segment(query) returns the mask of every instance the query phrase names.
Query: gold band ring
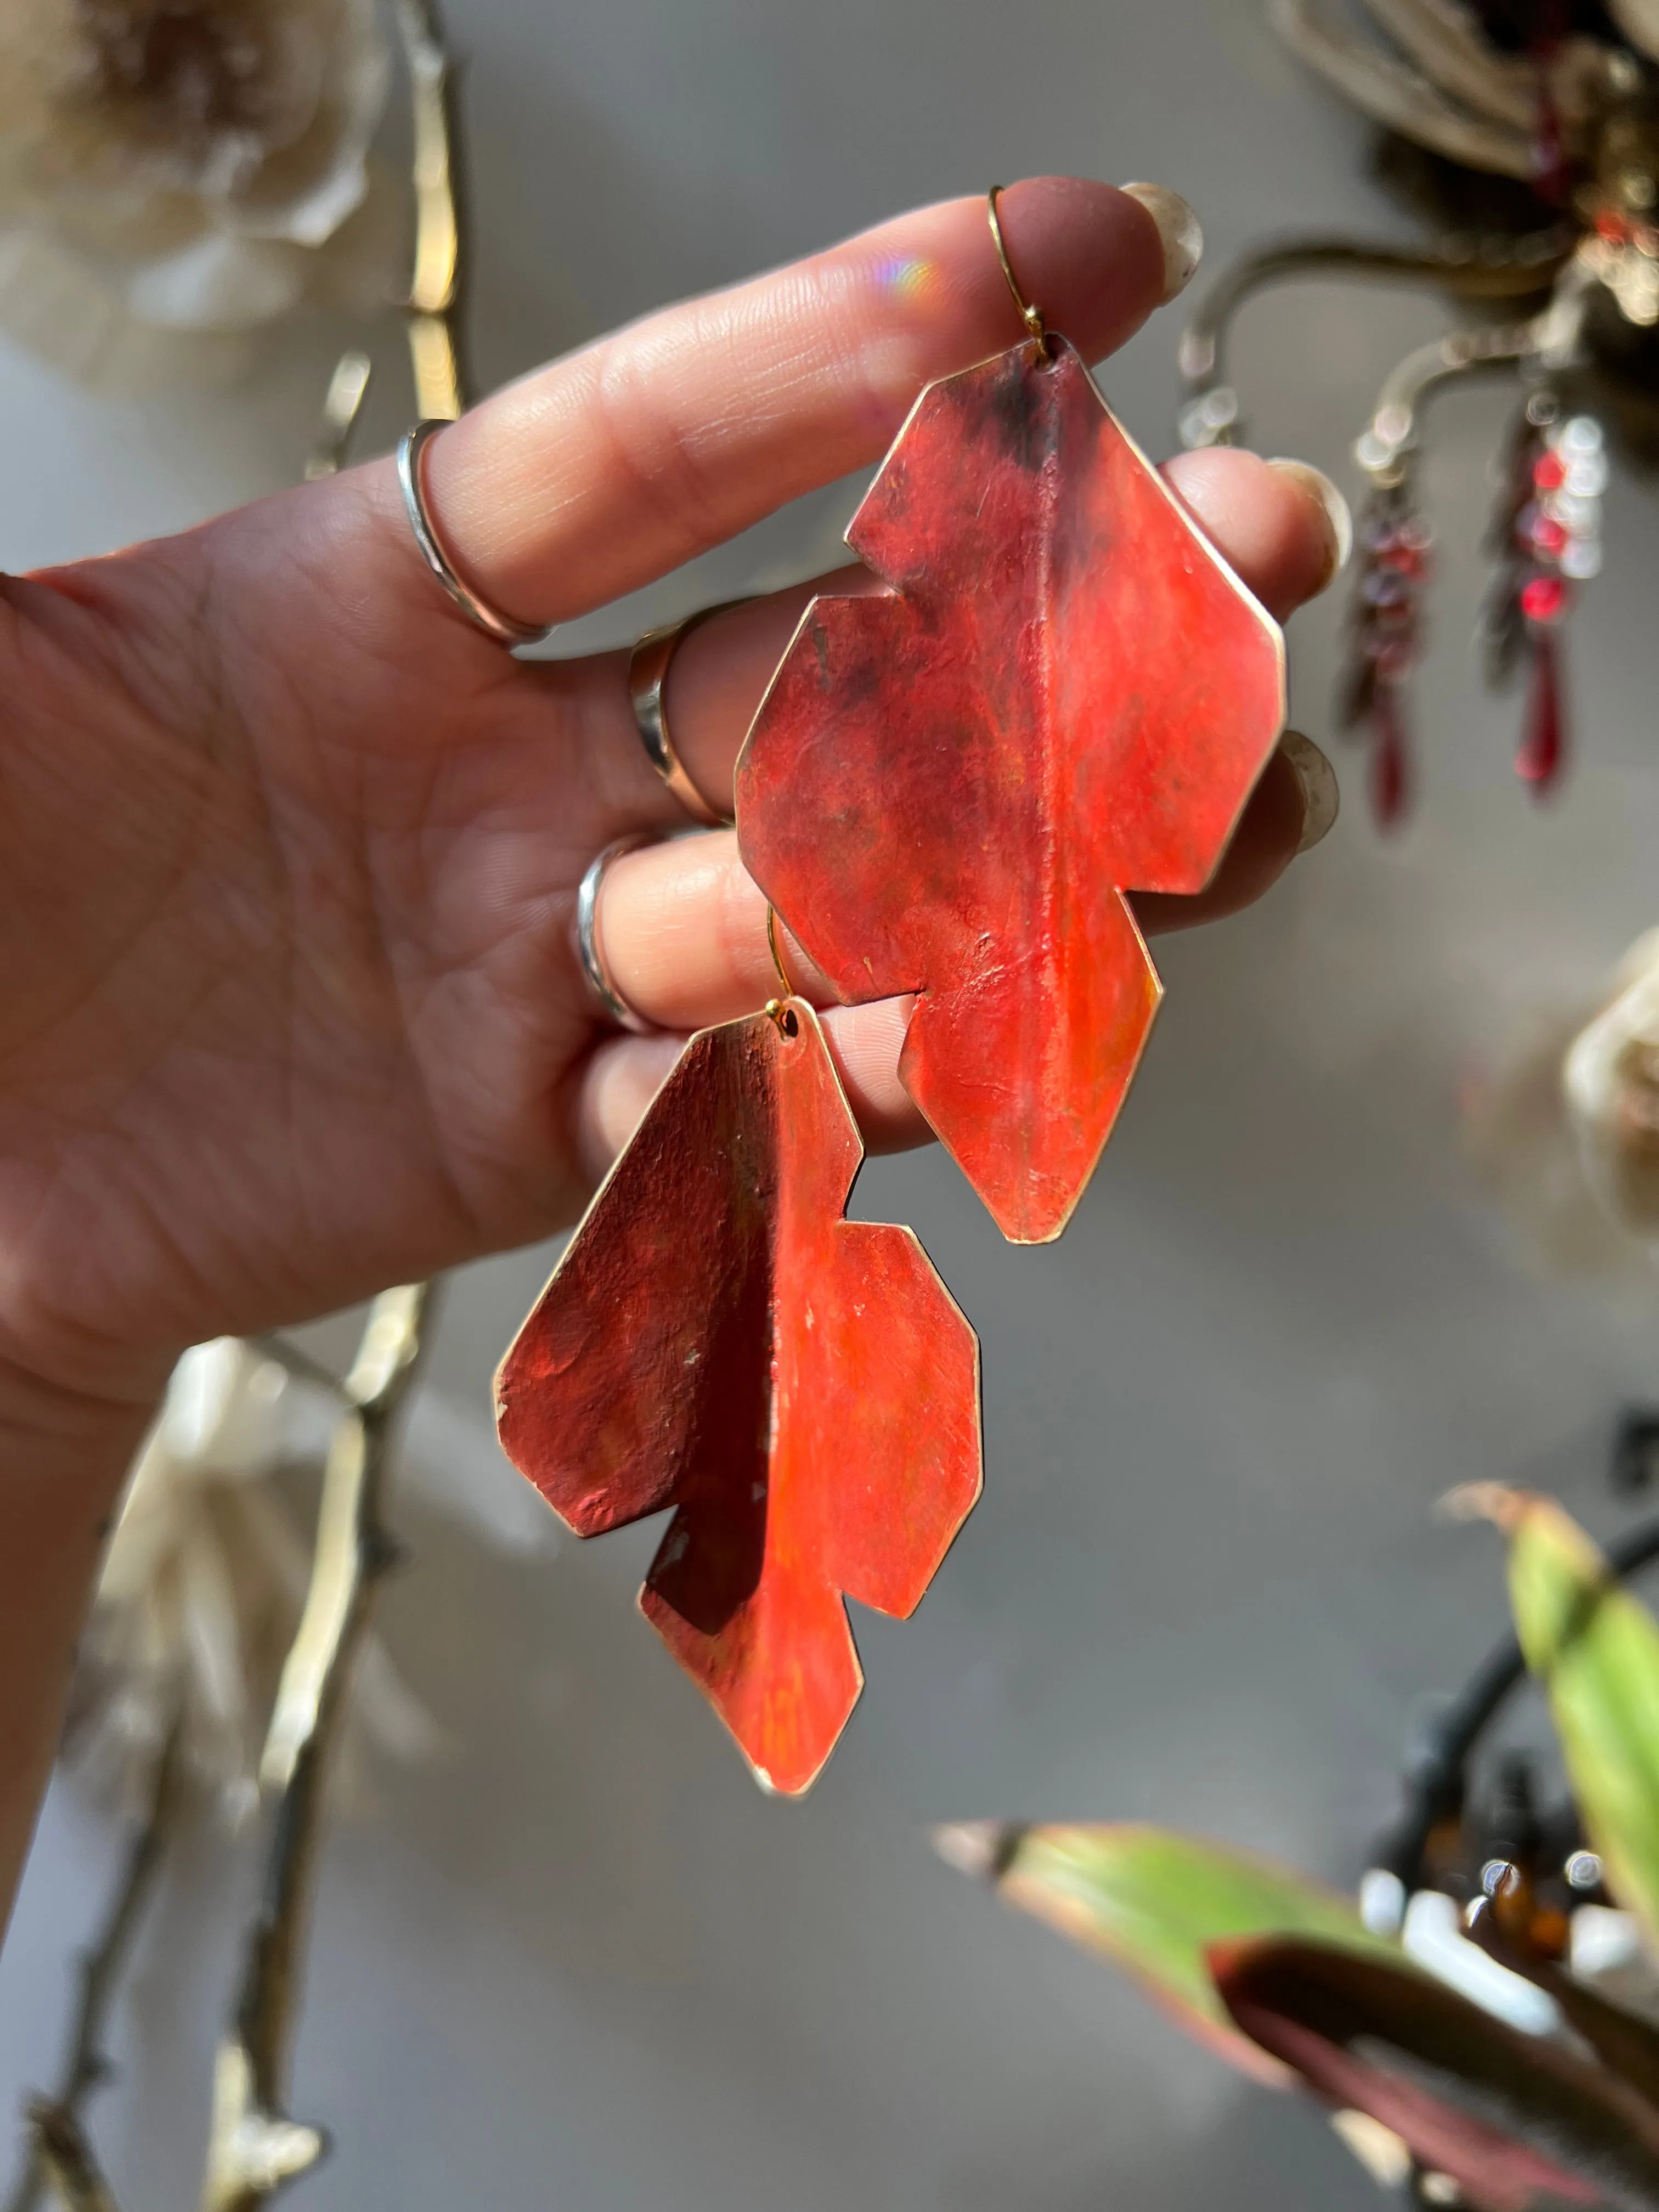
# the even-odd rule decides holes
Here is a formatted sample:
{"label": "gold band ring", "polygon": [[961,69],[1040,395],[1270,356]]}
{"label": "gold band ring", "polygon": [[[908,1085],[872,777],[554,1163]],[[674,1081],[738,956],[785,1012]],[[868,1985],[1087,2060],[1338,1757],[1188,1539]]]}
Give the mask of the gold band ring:
{"label": "gold band ring", "polygon": [[404,434],[398,449],[397,467],[406,514],[417,546],[434,577],[479,629],[508,647],[538,642],[550,634],[546,626],[524,624],[490,605],[465,583],[450,559],[432,516],[425,488],[425,453],[431,438],[447,425],[446,421],[428,419],[416,423]]}
{"label": "gold band ring", "polygon": [[653,1034],[657,1027],[637,1014],[617,989],[604,952],[599,908],[605,876],[612,861],[624,854],[660,841],[649,833],[636,833],[614,840],[598,854],[585,872],[578,890],[574,932],[578,963],[591,994],[611,1021],[623,1029],[636,1034]]}
{"label": "gold band ring", "polygon": [[697,611],[677,623],[647,633],[634,647],[629,664],[628,684],[635,726],[653,768],[692,818],[708,827],[731,827],[732,817],[715,809],[693,783],[672,743],[665,712],[665,690],[674,655],[685,637],[702,623],[746,600],[736,599],[713,605]]}

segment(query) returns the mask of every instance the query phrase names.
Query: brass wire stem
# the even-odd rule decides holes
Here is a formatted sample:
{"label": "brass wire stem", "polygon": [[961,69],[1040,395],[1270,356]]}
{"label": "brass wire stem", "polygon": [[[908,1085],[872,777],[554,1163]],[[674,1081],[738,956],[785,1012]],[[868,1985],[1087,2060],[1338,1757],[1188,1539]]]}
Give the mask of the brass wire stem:
{"label": "brass wire stem", "polygon": [[1488,330],[1460,331],[1412,351],[1391,371],[1380,392],[1368,428],[1357,444],[1356,458],[1375,483],[1386,488],[1401,483],[1420,441],[1421,418],[1428,401],[1446,386],[1476,374],[1516,370],[1537,352],[1538,324],[1530,322]]}
{"label": "brass wire stem", "polygon": [[319,439],[304,467],[305,480],[314,481],[337,473],[343,465],[373,374],[373,360],[364,349],[352,346],[342,355],[331,375],[325,397]]}
{"label": "brass wire stem", "polygon": [[433,1299],[430,1285],[418,1283],[383,1292],[374,1303],[343,1389],[348,1408],[334,1431],[325,1472],[312,1573],[301,1619],[284,1666],[260,1765],[270,1832],[262,1901],[246,1936],[243,1976],[231,2026],[218,2051],[202,2212],[252,2212],[322,2157],[327,2144],[320,2130],[289,2120],[285,2110],[288,2074],[300,2002],[303,1955],[331,1759],[346,1708],[351,1661],[362,1638],[377,1583],[399,1556],[383,1518],[393,1425],[417,1370]]}
{"label": "brass wire stem", "polygon": [[[1284,240],[1240,258],[1208,289],[1182,337],[1177,360],[1188,394],[1183,414],[1183,437],[1188,444],[1232,444],[1240,434],[1236,399],[1226,382],[1226,343],[1237,314],[1254,295],[1279,282],[1311,277],[1393,282],[1449,290],[1462,299],[1498,301],[1534,297],[1548,293],[1572,254],[1573,234],[1563,225],[1517,238],[1449,239],[1437,246],[1395,247],[1333,236]],[[1187,429],[1211,398],[1224,403],[1212,422]]]}
{"label": "brass wire stem", "polygon": [[[346,1707],[350,1668],[380,1579],[398,1556],[383,1517],[392,1428],[420,1364],[433,1287],[421,1283],[385,1291],[373,1303],[354,1364],[342,1383],[280,1338],[263,1346],[295,1373],[332,1389],[344,1402],[325,1463],[313,1567],[301,1620],[285,1662],[260,1765],[270,1825],[262,1903],[246,1935],[242,1979],[231,2026],[217,2053],[202,2212],[252,2212],[325,2154],[322,2132],[288,2119],[285,2101],[314,1869],[325,1812],[329,1765]],[[410,87],[415,222],[413,265],[404,310],[418,420],[456,419],[465,400],[456,328],[465,264],[452,70],[434,0],[397,0],[394,11]],[[325,439],[307,474],[331,474],[344,460],[372,369],[355,349],[336,367],[325,412]]]}
{"label": "brass wire stem", "polygon": [[1547,375],[1570,367],[1578,356],[1585,317],[1595,282],[1580,254],[1565,264],[1558,273],[1548,305],[1537,315],[1520,323],[1458,331],[1413,350],[1394,368],[1382,388],[1367,428],[1356,445],[1355,458],[1376,485],[1387,489],[1403,483],[1420,441],[1420,422],[1428,401],[1449,385],[1477,374],[1510,371]]}
{"label": "brass wire stem", "polygon": [[[216,2059],[212,2128],[202,2202],[204,2212],[246,2212],[314,2164],[326,2147],[320,2132],[289,2123],[283,2109],[314,1863],[322,1825],[330,1756],[343,1716],[351,1661],[365,1628],[375,1585],[398,1556],[383,1517],[390,1431],[420,1360],[432,1287],[416,1284],[385,1292],[374,1302],[352,1368],[343,1386],[280,1339],[265,1346],[294,1372],[343,1394],[346,1407],[331,1443],[319,1505],[316,1547],[304,1611],[284,1667],[261,1762],[261,1785],[272,1801],[264,1903],[247,1936],[243,1978],[232,2027]],[[404,321],[419,420],[455,420],[464,409],[463,373],[455,329],[464,267],[453,71],[434,0],[396,0],[394,13],[410,88],[415,240]],[[332,474],[344,460],[373,369],[367,356],[352,348],[336,368],[325,409],[325,434],[307,475]]]}
{"label": "brass wire stem", "polygon": [[[409,289],[402,304],[415,390],[416,420],[455,420],[464,410],[465,381],[457,329],[465,264],[453,72],[434,0],[397,0],[394,13],[408,82],[411,136],[410,180],[415,208],[415,232]],[[374,368],[369,356],[356,344],[343,354],[331,378],[319,434],[303,472],[311,481],[337,473],[346,460]]]}
{"label": "brass wire stem", "polygon": [[418,420],[454,420],[463,410],[464,381],[454,319],[460,303],[463,264],[453,70],[434,0],[398,0],[396,15],[410,81],[413,148],[411,172],[416,215],[413,269],[406,307],[408,334]]}
{"label": "brass wire stem", "polygon": [[33,2212],[48,2185],[71,2212],[102,2212],[112,2203],[84,2134],[83,2109],[94,2093],[109,2080],[112,2069],[103,2046],[112,2003],[175,1825],[179,1797],[182,1727],[176,1717],[154,1766],[143,1819],[130,1846],[102,1929],[79,1961],[79,1992],[58,2089],[30,2103],[24,2165],[7,2203],[7,2212]]}
{"label": "brass wire stem", "polygon": [[[343,1381],[280,1335],[252,1341],[298,1379],[329,1392],[342,1407],[325,1463],[314,1555],[302,1615],[283,1670],[260,1765],[270,1826],[262,1902],[246,1937],[243,1973],[231,2027],[217,2053],[210,2136],[201,2201],[204,2212],[251,2212],[321,2158],[326,2144],[319,2130],[289,2122],[283,2109],[300,1997],[304,1943],[331,1759],[347,1705],[350,1665],[365,1629],[376,1583],[398,1556],[383,1519],[392,1430],[418,1367],[434,1298],[429,1284],[388,1290],[374,1301],[352,1366]],[[45,2188],[67,2212],[118,2212],[84,2129],[82,2107],[109,2071],[101,2051],[104,2028],[178,1811],[182,1725],[176,1721],[156,1769],[147,1818],[129,1856],[101,1935],[82,1961],[81,1993],[58,2095],[30,2104],[27,2160],[5,2212],[34,2212]],[[454,420],[465,402],[455,329],[463,264],[451,68],[433,0],[396,0],[395,14],[410,84],[416,231],[412,276],[404,310],[420,416]],[[321,434],[304,471],[307,479],[333,475],[344,462],[374,370],[369,356],[354,345],[337,362],[325,398]]]}
{"label": "brass wire stem", "polygon": [[64,2212],[117,2212],[116,2203],[101,2173],[79,2118],[70,2110],[48,2105],[38,2105],[30,2108],[29,2117],[42,2177]]}

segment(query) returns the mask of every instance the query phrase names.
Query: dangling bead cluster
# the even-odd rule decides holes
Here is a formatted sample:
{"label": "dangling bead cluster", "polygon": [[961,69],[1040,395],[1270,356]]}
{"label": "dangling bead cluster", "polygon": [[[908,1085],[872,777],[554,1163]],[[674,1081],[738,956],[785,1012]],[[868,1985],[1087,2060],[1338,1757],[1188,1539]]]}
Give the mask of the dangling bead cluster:
{"label": "dangling bead cluster", "polygon": [[1367,732],[1370,745],[1370,793],[1373,814],[1379,826],[1389,827],[1401,819],[1410,798],[1410,739],[1403,688],[1420,658],[1423,638],[1419,599],[1430,572],[1431,536],[1420,517],[1412,511],[1404,483],[1380,487],[1373,495],[1357,534],[1359,554],[1350,623],[1350,667],[1338,712],[1342,727]]}
{"label": "dangling bead cluster", "polygon": [[1507,477],[1494,523],[1492,550],[1501,563],[1484,620],[1489,678],[1502,684],[1525,658],[1530,670],[1523,733],[1516,760],[1516,772],[1540,798],[1558,785],[1565,763],[1567,738],[1559,633],[1578,584],[1596,574],[1601,564],[1600,507],[1608,473],[1601,428],[1589,415],[1564,415],[1554,395],[1541,391],[1528,397],[1512,441]]}

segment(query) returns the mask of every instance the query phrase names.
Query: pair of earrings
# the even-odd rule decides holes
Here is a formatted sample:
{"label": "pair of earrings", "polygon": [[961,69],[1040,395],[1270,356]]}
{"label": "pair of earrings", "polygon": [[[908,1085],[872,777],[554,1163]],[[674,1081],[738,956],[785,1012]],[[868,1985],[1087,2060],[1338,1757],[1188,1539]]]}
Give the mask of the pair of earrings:
{"label": "pair of earrings", "polygon": [[[752,725],[737,769],[737,836],[746,868],[845,1003],[915,994],[899,1067],[905,1087],[1012,1242],[1050,1241],[1072,1214],[1121,1109],[1161,993],[1126,892],[1196,893],[1207,883],[1285,725],[1283,639],[1108,411],[1079,357],[1020,296],[1004,247],[992,191],[991,232],[1029,336],[1021,344],[923,391],[847,533],[887,592],[810,605]],[[676,1508],[641,1595],[643,1611],[724,1719],[763,1786],[793,1795],[815,1779],[848,1720],[863,1683],[844,1599],[902,1617],[913,1612],[981,1491],[978,1342],[911,1231],[844,1218],[863,1149],[815,1011],[787,988],[763,1012],[695,1036],[602,1188],[499,1371],[496,1407],[504,1449],[576,1534],[587,1536]]]}

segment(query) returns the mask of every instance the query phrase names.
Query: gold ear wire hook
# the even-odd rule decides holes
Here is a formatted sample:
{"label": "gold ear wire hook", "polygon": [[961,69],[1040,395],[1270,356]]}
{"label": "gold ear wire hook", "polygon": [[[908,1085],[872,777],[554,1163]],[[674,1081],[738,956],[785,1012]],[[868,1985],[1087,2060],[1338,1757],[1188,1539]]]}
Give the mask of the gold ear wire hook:
{"label": "gold ear wire hook", "polygon": [[1025,300],[1012,267],[1000,219],[998,203],[1003,186],[994,184],[988,194],[988,220],[1000,267],[1015,305],[1029,332],[1042,353],[1048,350],[1048,335],[1042,310]]}
{"label": "gold ear wire hook", "polygon": [[785,966],[777,937],[775,911],[769,902],[767,911],[767,940],[772,960],[784,994],[783,999],[769,1000],[764,1011],[784,1036],[793,1036],[798,1030],[798,1020],[785,1002],[795,994]]}

